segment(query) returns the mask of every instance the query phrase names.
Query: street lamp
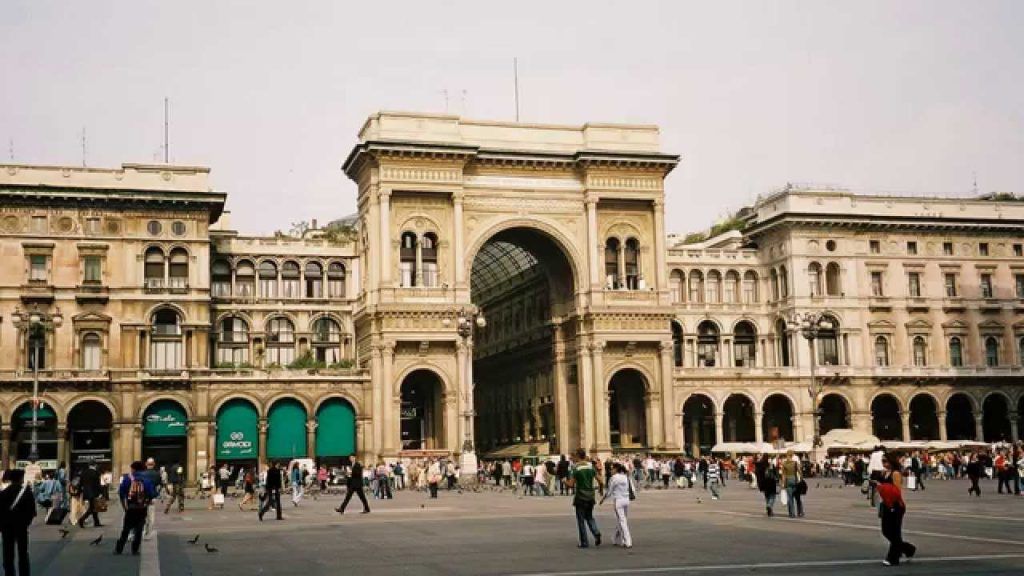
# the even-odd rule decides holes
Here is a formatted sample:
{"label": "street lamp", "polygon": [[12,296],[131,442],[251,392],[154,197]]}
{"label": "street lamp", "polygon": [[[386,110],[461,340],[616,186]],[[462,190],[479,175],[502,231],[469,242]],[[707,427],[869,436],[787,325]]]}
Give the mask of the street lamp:
{"label": "street lamp", "polygon": [[788,321],[788,325],[791,331],[800,333],[808,341],[810,353],[810,383],[808,387],[808,392],[812,400],[813,416],[813,449],[815,461],[817,449],[821,446],[819,416],[820,418],[819,401],[824,385],[823,383],[819,383],[816,377],[816,363],[814,342],[821,331],[832,330],[834,326],[829,316],[819,312],[805,312],[803,313],[794,313]]}
{"label": "street lamp", "polygon": [[39,311],[38,305],[34,305],[31,311],[26,314],[17,309],[12,314],[12,319],[15,325],[25,328],[28,341],[31,345],[33,379],[32,412],[29,461],[33,464],[39,460],[38,445],[38,412],[40,404],[39,393],[39,380],[38,373],[40,348],[45,347],[45,338],[32,338],[32,332],[40,330],[44,332],[59,327],[62,323],[62,317],[59,306],[49,318]]}

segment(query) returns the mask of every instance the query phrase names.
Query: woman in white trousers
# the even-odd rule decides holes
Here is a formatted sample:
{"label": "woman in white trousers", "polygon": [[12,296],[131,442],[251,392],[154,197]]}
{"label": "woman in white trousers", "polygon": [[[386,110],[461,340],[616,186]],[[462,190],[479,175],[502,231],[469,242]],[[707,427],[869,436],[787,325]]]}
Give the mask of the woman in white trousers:
{"label": "woman in white trousers", "polygon": [[613,473],[601,502],[603,504],[605,500],[611,498],[613,503],[617,524],[614,540],[614,545],[632,549],[632,542],[627,519],[630,497],[630,481],[626,473],[625,468],[621,463],[616,462],[612,464]]}

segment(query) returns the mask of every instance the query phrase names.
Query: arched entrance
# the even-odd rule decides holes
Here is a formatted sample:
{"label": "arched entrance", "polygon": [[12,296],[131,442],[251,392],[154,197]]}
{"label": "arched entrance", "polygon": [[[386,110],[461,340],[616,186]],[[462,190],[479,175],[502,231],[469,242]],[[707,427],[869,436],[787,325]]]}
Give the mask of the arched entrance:
{"label": "arched entrance", "polygon": [[405,377],[401,386],[401,441],[403,450],[445,449],[443,401],[443,383],[437,374],[429,370],[416,370]]}
{"label": "arched entrance", "polygon": [[111,433],[113,416],[105,404],[94,400],[85,400],[75,405],[68,413],[69,463],[73,477],[76,472],[94,463],[100,471],[112,470],[112,450]]}
{"label": "arched entrance", "polygon": [[716,424],[714,414],[714,404],[708,396],[701,394],[692,394],[683,405],[683,426],[685,450],[694,457],[698,457],[703,453],[709,452],[715,443],[716,433]]}
{"label": "arched entrance", "polygon": [[225,403],[217,413],[217,423],[216,460],[247,468],[256,466],[259,454],[258,413],[256,407],[249,401],[242,399],[232,399]]}
{"label": "arched entrance", "polygon": [[612,448],[640,448],[647,445],[647,430],[645,392],[646,386],[644,377],[639,371],[632,369],[623,369],[614,374],[609,384],[609,419],[610,441]]}
{"label": "arched entrance", "polygon": [[316,456],[320,464],[340,464],[343,458],[356,452],[356,425],[355,410],[349,402],[338,398],[332,398],[323,402],[317,411],[316,448]]}
{"label": "arched entrance", "polygon": [[[37,447],[40,465],[45,469],[55,469],[63,455],[58,453],[57,419],[56,414],[52,407],[43,401],[37,411]],[[25,402],[14,411],[11,425],[12,429],[11,466],[22,468],[30,462],[31,442],[32,402]]]}
{"label": "arched entrance", "polygon": [[474,428],[477,447],[484,453],[509,444],[535,444],[530,450],[567,452],[581,445],[580,418],[581,373],[574,350],[578,342],[572,318],[576,312],[574,267],[563,246],[546,232],[531,227],[514,227],[500,231],[484,242],[473,258],[470,274],[470,299],[486,319],[486,327],[476,326],[473,334]]}
{"label": "arched entrance", "polygon": [[948,440],[976,440],[976,426],[973,411],[973,406],[969,398],[964,394],[959,393],[951,396],[946,402],[946,424]]}
{"label": "arched entrance", "polygon": [[850,428],[849,407],[845,398],[837,394],[827,394],[821,399],[819,409],[820,415],[819,432],[823,436],[833,429]]}
{"label": "arched entrance", "polygon": [[774,444],[778,441],[794,441],[795,437],[793,426],[793,405],[789,398],[782,394],[773,394],[764,399],[762,408],[763,416],[762,424],[764,441]]}
{"label": "arched entrance", "polygon": [[1009,418],[1009,405],[1006,397],[998,392],[986,396],[982,407],[983,425],[983,441],[988,442],[1009,442],[1011,438],[1011,430]]}
{"label": "arched entrance", "polygon": [[940,438],[940,434],[936,400],[928,394],[919,394],[910,401],[910,426],[911,440],[936,440]]}
{"label": "arched entrance", "polygon": [[902,427],[899,402],[895,397],[889,394],[880,394],[874,398],[871,404],[872,422],[872,432],[879,440],[902,440]]}
{"label": "arched entrance", "polygon": [[723,406],[723,437],[726,442],[751,442],[755,440],[754,403],[747,396],[740,394],[734,394],[729,396]]}
{"label": "arched entrance", "polygon": [[308,456],[307,445],[306,411],[301,402],[292,398],[286,398],[277,401],[271,406],[268,415],[267,439],[266,456],[268,461],[285,462],[297,458],[304,458]]}
{"label": "arched entrance", "polygon": [[154,458],[158,467],[179,465],[186,471],[188,464],[187,450],[188,422],[187,413],[182,405],[173,400],[163,399],[155,402],[148,406],[143,415],[142,458]]}

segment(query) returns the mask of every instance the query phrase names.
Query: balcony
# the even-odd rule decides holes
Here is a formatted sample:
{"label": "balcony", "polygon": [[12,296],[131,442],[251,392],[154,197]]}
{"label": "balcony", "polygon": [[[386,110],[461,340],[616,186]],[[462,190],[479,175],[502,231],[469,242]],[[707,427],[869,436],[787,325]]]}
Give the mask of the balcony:
{"label": "balcony", "polygon": [[959,297],[948,297],[943,300],[943,312],[960,312],[964,311],[966,307],[963,298]]}
{"label": "balcony", "polygon": [[874,311],[892,311],[892,303],[889,297],[878,295],[874,295],[870,297],[868,304],[869,310]]}
{"label": "balcony", "polygon": [[86,282],[76,287],[75,294],[76,301],[80,304],[88,303],[101,304],[106,304],[109,299],[109,288],[98,282]]}
{"label": "balcony", "polygon": [[54,288],[49,279],[30,279],[27,284],[23,284],[20,288],[20,297],[23,303],[51,303],[54,299]]}
{"label": "balcony", "polygon": [[991,297],[987,297],[982,300],[979,305],[979,309],[982,313],[991,314],[998,314],[1002,309],[1002,303],[998,300]]}
{"label": "balcony", "polygon": [[927,298],[919,297],[911,297],[906,300],[906,309],[910,312],[927,312],[930,307]]}

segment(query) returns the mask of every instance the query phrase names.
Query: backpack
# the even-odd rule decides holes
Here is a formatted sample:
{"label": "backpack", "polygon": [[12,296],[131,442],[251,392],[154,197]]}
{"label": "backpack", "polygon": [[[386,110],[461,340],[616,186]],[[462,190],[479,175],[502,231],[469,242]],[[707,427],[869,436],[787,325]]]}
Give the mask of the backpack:
{"label": "backpack", "polygon": [[132,477],[131,483],[126,498],[126,508],[129,510],[145,510],[148,504],[148,500],[144,484],[142,480],[138,478]]}

